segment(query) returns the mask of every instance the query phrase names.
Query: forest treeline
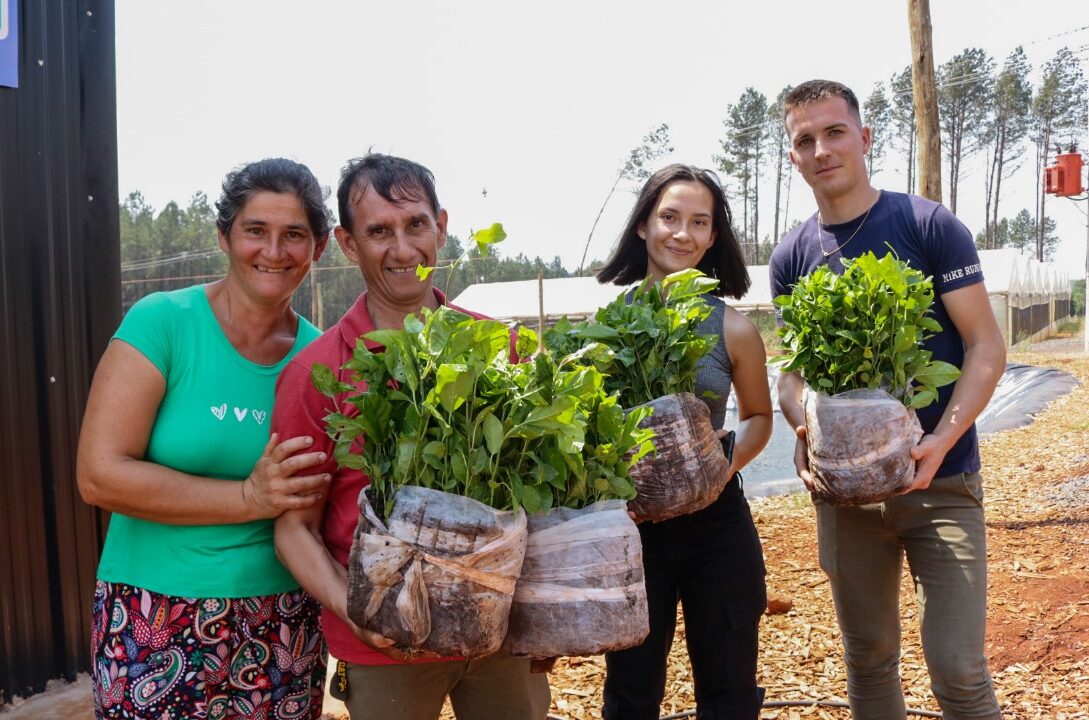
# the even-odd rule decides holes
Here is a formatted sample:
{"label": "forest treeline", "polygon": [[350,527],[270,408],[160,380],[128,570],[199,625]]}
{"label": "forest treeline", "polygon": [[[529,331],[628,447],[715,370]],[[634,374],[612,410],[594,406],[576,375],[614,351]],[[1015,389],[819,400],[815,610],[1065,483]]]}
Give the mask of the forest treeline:
{"label": "forest treeline", "polygon": [[[220,278],[226,272],[227,258],[218,246],[214,209],[204,193],[196,193],[185,208],[171,201],[157,214],[139,192],[132,192],[120,204],[123,311],[127,311],[136,300],[152,292],[175,289]],[[361,272],[343,255],[335,239],[331,238],[326,251],[294,296],[293,306],[323,329],[340,318],[364,289]],[[435,285],[453,298],[472,283],[535,279],[542,273],[545,278],[570,277],[557,255],[547,262],[538,257],[530,259],[522,254],[507,258],[500,249],[492,249],[488,257],[480,257],[474,246],[468,258],[453,269],[441,268],[434,273]],[[451,234],[439,256],[440,264],[448,264],[463,253],[463,242]]]}
{"label": "forest treeline", "polygon": [[[980,48],[967,48],[937,68],[945,204],[957,212],[964,162],[983,154],[984,225],[975,239],[980,249],[1012,248],[1050,260],[1058,244],[1054,220],[1047,215],[1047,197],[1041,184],[1042,170],[1058,149],[1064,150],[1085,139],[1087,85],[1078,52],[1063,47],[1041,67],[1036,84],[1023,48],[1018,47],[999,63]],[[788,139],[782,124],[782,103],[790,88],[782,88],[773,98],[750,86],[727,109],[719,152],[712,159],[732,201],[735,225],[749,264],[765,264],[779,238],[813,210],[789,211],[791,179]],[[120,204],[122,275],[124,309],[147,293],[213,280],[224,273],[227,260],[217,246],[213,207],[204,193],[196,193],[185,207],[171,201],[157,214],[139,192],[132,192]],[[916,186],[916,131],[911,82],[910,65],[860,96],[864,121],[874,132],[866,166],[873,177],[894,157],[907,169],[904,186],[896,188],[911,192]],[[557,255],[550,260],[505,255],[501,247],[482,259],[475,252],[453,271],[437,270],[436,285],[454,297],[471,283],[562,277],[589,273],[600,262],[583,257],[578,267],[568,270]],[[323,328],[341,316],[364,288],[360,274],[333,242],[294,297],[295,307]],[[619,187],[634,192],[673,149],[667,123],[652,128],[623,161],[586,238],[587,251],[601,214]],[[1034,207],[1010,211],[1001,201],[1013,182],[1035,182]],[[440,261],[451,261],[463,252],[462,240],[452,235],[440,255]],[[761,209],[771,207],[771,218],[761,218]]]}
{"label": "forest treeline", "polygon": [[[1011,247],[1050,260],[1058,243],[1054,221],[1046,215],[1047,197],[1041,185],[1043,168],[1060,148],[1063,152],[1085,139],[1087,82],[1081,66],[1085,48],[1062,48],[1041,67],[1035,86],[1031,81],[1032,69],[1021,46],[999,61],[980,48],[967,48],[936,69],[941,137],[944,202],[955,214],[958,210],[963,164],[975,155],[983,154],[984,227],[978,229],[977,246],[984,250]],[[783,232],[802,218],[790,215],[788,202],[790,185],[789,141],[782,124],[782,107],[789,85],[771,98],[750,86],[727,108],[720,154],[715,157],[716,168],[729,180],[735,216],[750,262],[764,263]],[[895,190],[916,191],[917,136],[911,70],[909,65],[864,94],[857,88],[864,122],[873,129],[873,142],[866,162],[871,176],[880,172],[890,158],[897,157],[906,171],[905,184]],[[1034,182],[1035,207],[1011,212],[1001,201],[1009,182]],[[760,210],[768,193],[773,193],[771,219],[761,219]],[[1029,162],[1034,173],[1012,176]]]}

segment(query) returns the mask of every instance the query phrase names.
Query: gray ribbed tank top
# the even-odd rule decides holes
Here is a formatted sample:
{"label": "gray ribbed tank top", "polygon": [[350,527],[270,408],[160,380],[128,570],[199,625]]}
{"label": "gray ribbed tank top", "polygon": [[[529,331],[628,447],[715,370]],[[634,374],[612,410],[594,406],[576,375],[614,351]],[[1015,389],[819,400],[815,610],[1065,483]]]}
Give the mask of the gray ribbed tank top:
{"label": "gray ribbed tank top", "polygon": [[[717,429],[723,427],[725,421],[726,407],[732,383],[732,369],[723,334],[725,302],[720,298],[705,293],[704,298],[712,308],[712,314],[700,324],[698,329],[701,334],[713,334],[719,338],[712,351],[698,361],[695,395],[707,404],[711,412],[712,426]],[[703,393],[708,390],[716,394],[717,398],[704,397]]]}

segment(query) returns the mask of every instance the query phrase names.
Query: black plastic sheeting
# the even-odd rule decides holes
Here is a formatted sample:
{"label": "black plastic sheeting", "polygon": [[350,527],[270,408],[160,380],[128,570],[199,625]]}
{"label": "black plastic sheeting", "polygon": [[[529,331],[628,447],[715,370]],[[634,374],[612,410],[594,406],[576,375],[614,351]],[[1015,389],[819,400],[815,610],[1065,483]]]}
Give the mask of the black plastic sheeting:
{"label": "black plastic sheeting", "polygon": [[1077,380],[1068,373],[1052,368],[1032,366],[1018,363],[1009,363],[988,405],[976,420],[977,433],[981,436],[1026,426],[1052,401],[1066,394],[1078,384]]}

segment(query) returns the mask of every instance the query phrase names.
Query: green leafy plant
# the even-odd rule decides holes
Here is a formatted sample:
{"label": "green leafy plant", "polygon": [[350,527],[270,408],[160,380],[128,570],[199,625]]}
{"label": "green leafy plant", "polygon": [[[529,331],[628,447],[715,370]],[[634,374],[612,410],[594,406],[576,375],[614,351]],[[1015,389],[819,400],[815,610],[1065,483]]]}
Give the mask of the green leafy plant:
{"label": "green leafy plant", "polygon": [[[470,241],[475,244],[480,258],[487,258],[492,245],[499,243],[507,238],[507,234],[501,223],[494,223],[487,228],[479,231],[470,231]],[[417,278],[422,281],[427,279],[436,269],[450,269],[447,279],[447,284],[443,291],[448,293],[450,281],[453,277],[453,271],[464,262],[472,260],[470,256],[472,245],[467,244],[466,248],[462,254],[452,261],[444,265],[429,266],[417,265],[416,270]]]}
{"label": "green leafy plant", "polygon": [[557,354],[568,353],[597,343],[606,347],[612,352],[595,356],[596,367],[606,374],[605,388],[608,393],[616,393],[624,407],[634,407],[669,394],[694,391],[697,361],[712,350],[719,337],[715,334],[703,335],[698,332],[698,325],[711,314],[711,307],[701,295],[716,287],[719,282],[694,269],[687,269],[667,276],[661,283],[654,283],[649,278],[629,293],[623,293],[585,322],[573,323],[564,318],[545,334],[545,346]]}
{"label": "green leafy plant", "polygon": [[[633,498],[635,492],[626,474],[630,465],[652,448],[649,432],[636,427],[643,416],[627,416],[605,392],[603,374],[589,361],[608,351],[595,347],[559,360],[542,353],[529,362],[510,362],[510,330],[498,321],[475,319],[446,307],[405,318],[403,330],[377,330],[364,337],[383,346],[381,352],[371,352],[361,338],[345,368],[368,387],[364,392],[338,380],[332,369],[316,364],[311,372],[314,385],[337,404],[326,420],[338,465],[362,470],[370,476],[377,510],[388,514],[395,491],[403,485],[418,485],[466,496],[500,509],[524,508],[531,513],[558,505],[577,507],[607,497]],[[537,347],[537,335],[530,330],[519,329],[516,343],[517,360],[525,360]]]}
{"label": "green leafy plant", "polygon": [[863,388],[883,388],[901,400],[906,406],[919,409],[937,400],[937,388],[956,381],[960,371],[949,363],[931,360],[932,353],[922,348],[922,342],[942,329],[938,322],[928,315],[934,296],[932,280],[889,253],[879,260],[871,251],[852,260],[843,259],[844,271],[840,276],[823,265],[797,281],[790,294],[777,297],[773,302],[781,312],[783,324],[778,331],[786,351],[769,362],[787,372],[799,372],[810,387],[832,394]]}

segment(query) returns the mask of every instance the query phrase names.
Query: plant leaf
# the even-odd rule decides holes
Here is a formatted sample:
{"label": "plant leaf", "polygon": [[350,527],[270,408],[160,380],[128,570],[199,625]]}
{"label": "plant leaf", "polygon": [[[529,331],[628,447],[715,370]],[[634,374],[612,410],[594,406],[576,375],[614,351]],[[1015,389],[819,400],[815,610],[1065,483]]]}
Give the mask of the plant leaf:
{"label": "plant leaf", "polygon": [[334,397],[343,393],[350,392],[355,389],[352,385],[340,381],[330,367],[320,363],[315,363],[311,368],[311,381],[316,390],[329,397]]}
{"label": "plant leaf", "polygon": [[476,244],[479,254],[483,257],[487,257],[491,245],[501,242],[506,239],[507,235],[501,223],[494,223],[488,228],[473,233],[471,238]]}
{"label": "plant leaf", "polygon": [[483,424],[483,431],[487,448],[490,454],[495,455],[499,454],[504,437],[503,423],[494,415],[490,414],[485,417]]}

